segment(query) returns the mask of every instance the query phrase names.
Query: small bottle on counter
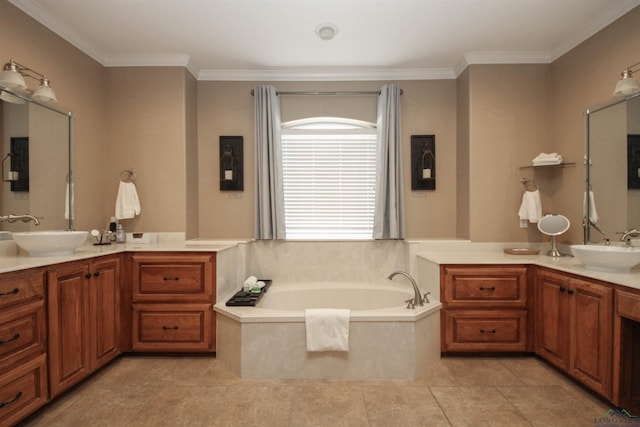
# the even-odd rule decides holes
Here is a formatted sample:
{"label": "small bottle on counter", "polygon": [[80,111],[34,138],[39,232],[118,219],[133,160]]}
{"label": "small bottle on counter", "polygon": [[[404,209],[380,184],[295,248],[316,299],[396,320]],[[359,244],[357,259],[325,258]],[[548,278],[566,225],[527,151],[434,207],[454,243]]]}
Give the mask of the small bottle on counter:
{"label": "small bottle on counter", "polygon": [[126,241],[126,235],[122,225],[118,223],[116,227],[116,233],[115,231],[116,239],[116,243],[125,243]]}

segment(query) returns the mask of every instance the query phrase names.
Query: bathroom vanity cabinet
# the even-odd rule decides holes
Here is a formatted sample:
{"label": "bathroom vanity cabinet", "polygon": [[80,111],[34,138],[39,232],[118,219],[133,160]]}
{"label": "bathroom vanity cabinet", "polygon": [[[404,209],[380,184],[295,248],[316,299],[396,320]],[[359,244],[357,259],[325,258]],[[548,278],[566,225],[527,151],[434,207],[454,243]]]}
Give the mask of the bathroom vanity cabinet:
{"label": "bathroom vanity cabinet", "polygon": [[441,270],[441,293],[443,301],[443,308],[441,312],[442,344],[442,352],[523,352],[530,349],[529,330],[529,290],[527,285],[529,270],[527,266],[521,265],[502,266],[498,265],[442,265]]}
{"label": "bathroom vanity cabinet", "polygon": [[13,425],[48,402],[47,377],[45,299],[45,269],[33,269],[24,271],[2,274],[0,278],[0,425]]}
{"label": "bathroom vanity cabinet", "polygon": [[121,255],[111,255],[83,261],[72,262],[51,266],[48,271],[48,310],[50,391],[52,398],[77,383],[121,353],[120,342],[120,283]]}
{"label": "bathroom vanity cabinet", "polygon": [[212,307],[215,302],[215,253],[189,253],[185,252],[169,253],[148,253],[131,253],[130,263],[132,286],[132,350],[148,352],[215,352],[215,318]]}
{"label": "bathroom vanity cabinet", "polygon": [[613,289],[594,280],[557,272],[538,267],[536,283],[536,353],[552,364],[566,372],[593,390],[606,397],[611,399],[612,365]]}

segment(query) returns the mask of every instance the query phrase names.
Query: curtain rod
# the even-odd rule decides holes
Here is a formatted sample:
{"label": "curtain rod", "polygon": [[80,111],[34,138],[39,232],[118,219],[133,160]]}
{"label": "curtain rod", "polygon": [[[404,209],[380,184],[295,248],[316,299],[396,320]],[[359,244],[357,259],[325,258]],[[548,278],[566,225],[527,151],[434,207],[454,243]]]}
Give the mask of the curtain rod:
{"label": "curtain rod", "polygon": [[[376,91],[277,91],[276,95],[288,96],[289,95],[315,95],[331,96],[348,95],[379,95],[381,91]],[[251,88],[251,95],[254,96],[255,91]],[[400,92],[401,96],[403,94],[403,90],[401,88]]]}

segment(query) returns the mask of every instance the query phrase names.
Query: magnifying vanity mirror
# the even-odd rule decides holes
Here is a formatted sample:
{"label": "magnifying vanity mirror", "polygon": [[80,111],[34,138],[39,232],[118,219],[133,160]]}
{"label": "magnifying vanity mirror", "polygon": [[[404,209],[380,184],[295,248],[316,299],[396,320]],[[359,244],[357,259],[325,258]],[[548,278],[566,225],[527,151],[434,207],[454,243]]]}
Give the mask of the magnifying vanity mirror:
{"label": "magnifying vanity mirror", "polygon": [[[52,230],[62,230],[73,229],[73,176],[71,172],[71,161],[73,117],[72,113],[34,100],[28,95],[17,93],[0,86],[0,134],[2,138],[0,149],[3,160],[3,175],[0,184],[0,215],[17,214],[15,215],[29,214],[38,218],[41,224],[37,229]],[[35,227],[33,222],[16,221],[12,223],[0,221],[0,231],[27,231]]]}
{"label": "magnifying vanity mirror", "polygon": [[640,228],[640,93],[636,95],[587,109],[585,113],[586,140],[584,206],[584,243],[595,243],[605,239],[619,240],[619,233],[635,228]]}
{"label": "magnifying vanity mirror", "polygon": [[548,214],[539,220],[538,225],[539,232],[552,237],[552,245],[551,249],[547,254],[548,256],[557,257],[566,256],[560,253],[557,247],[557,236],[558,236],[566,232],[570,226],[569,220],[565,216],[557,214]]}

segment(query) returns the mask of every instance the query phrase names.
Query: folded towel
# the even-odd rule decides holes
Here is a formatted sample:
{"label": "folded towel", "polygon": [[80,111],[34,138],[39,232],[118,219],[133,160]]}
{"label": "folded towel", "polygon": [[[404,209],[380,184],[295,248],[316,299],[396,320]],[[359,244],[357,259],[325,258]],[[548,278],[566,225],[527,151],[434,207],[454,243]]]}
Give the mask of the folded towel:
{"label": "folded towel", "polygon": [[583,200],[585,213],[588,206],[589,218],[592,223],[597,223],[599,218],[596,210],[593,191],[584,192],[584,196]]}
{"label": "folded towel", "polygon": [[74,219],[73,215],[74,213],[74,183],[67,183],[66,188],[65,196],[65,200],[64,219]]}
{"label": "folded towel", "polygon": [[257,283],[258,282],[256,277],[254,276],[250,276],[244,281],[243,286],[243,290],[246,292],[250,291]]}
{"label": "folded towel", "polygon": [[562,156],[557,153],[540,153],[532,160],[533,166],[551,165],[560,164],[564,161],[563,160]]}
{"label": "folded towel", "polygon": [[518,214],[520,222],[520,228],[527,228],[527,221],[530,223],[537,223],[542,217],[542,212],[540,194],[538,190],[533,191],[526,191],[523,193],[522,202]]}
{"label": "folded towel", "polygon": [[349,351],[349,332],[350,310],[346,309],[305,309],[305,315],[306,337],[306,348],[308,352],[335,351]]}
{"label": "folded towel", "polygon": [[138,197],[137,191],[134,183],[130,182],[124,182],[120,181],[116,202],[115,215],[117,219],[127,219],[134,218],[135,215],[139,215],[141,211],[140,203]]}

